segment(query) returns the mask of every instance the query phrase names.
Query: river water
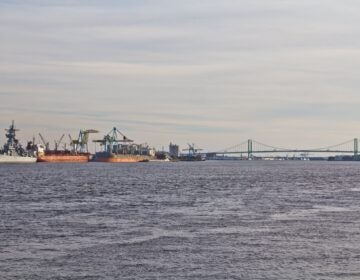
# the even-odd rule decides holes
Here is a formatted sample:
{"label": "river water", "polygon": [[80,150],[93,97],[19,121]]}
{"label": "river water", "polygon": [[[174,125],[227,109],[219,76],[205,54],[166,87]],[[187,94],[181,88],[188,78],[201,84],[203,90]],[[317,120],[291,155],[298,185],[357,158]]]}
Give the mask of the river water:
{"label": "river water", "polygon": [[360,279],[360,162],[320,162],[209,161],[196,163],[74,164],[0,165],[0,279],[267,279]]}

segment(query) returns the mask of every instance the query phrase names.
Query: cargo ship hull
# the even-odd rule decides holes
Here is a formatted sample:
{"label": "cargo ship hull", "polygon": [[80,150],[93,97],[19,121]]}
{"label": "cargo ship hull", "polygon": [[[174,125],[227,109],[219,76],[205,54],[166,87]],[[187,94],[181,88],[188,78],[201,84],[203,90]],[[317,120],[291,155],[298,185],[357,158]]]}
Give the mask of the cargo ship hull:
{"label": "cargo ship hull", "polygon": [[205,156],[201,155],[183,155],[185,156],[180,156],[179,159],[181,161],[204,161],[206,160]]}
{"label": "cargo ship hull", "polygon": [[144,162],[148,162],[153,157],[142,155],[134,155],[124,154],[126,155],[120,154],[98,153],[97,152],[92,160],[92,161],[96,162],[115,163],[125,163]]}
{"label": "cargo ship hull", "polygon": [[36,157],[32,157],[18,156],[0,155],[0,163],[35,163],[36,161]]}
{"label": "cargo ship hull", "polygon": [[89,162],[90,156],[91,155],[86,153],[84,154],[49,154],[39,155],[37,158],[37,162],[50,163],[85,163]]}

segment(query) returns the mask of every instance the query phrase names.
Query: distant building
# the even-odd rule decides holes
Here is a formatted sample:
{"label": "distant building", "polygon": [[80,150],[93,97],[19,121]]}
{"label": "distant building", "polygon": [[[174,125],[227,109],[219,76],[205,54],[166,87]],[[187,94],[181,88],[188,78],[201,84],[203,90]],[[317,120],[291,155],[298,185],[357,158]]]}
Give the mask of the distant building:
{"label": "distant building", "polygon": [[174,157],[178,157],[179,155],[179,146],[175,144],[170,143],[169,146],[169,152],[170,156]]}

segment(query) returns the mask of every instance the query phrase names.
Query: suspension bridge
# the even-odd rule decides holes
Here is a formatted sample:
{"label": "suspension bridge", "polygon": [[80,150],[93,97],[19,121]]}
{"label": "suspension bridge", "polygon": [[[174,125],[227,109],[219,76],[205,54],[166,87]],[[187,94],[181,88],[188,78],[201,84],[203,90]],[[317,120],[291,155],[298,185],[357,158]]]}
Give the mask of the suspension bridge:
{"label": "suspension bridge", "polygon": [[207,156],[227,155],[242,154],[240,155],[246,154],[248,158],[252,158],[255,154],[269,154],[292,153],[310,154],[315,153],[340,154],[350,154],[357,158],[359,151],[359,141],[357,137],[353,139],[349,140],[342,143],[330,146],[324,147],[307,149],[291,148],[285,148],[277,147],[262,143],[255,140],[250,139],[241,143],[218,151],[214,152],[207,153]]}

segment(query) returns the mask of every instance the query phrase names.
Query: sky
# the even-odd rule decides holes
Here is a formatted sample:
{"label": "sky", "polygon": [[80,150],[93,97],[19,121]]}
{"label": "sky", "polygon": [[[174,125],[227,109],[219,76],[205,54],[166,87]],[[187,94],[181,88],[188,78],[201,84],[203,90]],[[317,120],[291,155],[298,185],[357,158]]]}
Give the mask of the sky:
{"label": "sky", "polygon": [[[6,128],[13,119],[21,130],[18,136],[25,140],[41,132],[50,142],[69,132],[74,138],[80,128],[93,128],[101,131],[94,138],[100,138],[115,126],[130,138],[139,143],[147,143],[158,148],[166,147],[170,141],[184,147],[189,142],[211,151],[218,150],[252,139],[279,147],[297,147],[306,148],[327,146],[360,136],[360,2],[353,0],[304,0],[300,1],[286,0],[156,0],[152,1],[138,0],[75,0],[50,1],[40,0],[0,0],[0,129]],[[0,133],[0,143],[4,142],[5,135]]]}

